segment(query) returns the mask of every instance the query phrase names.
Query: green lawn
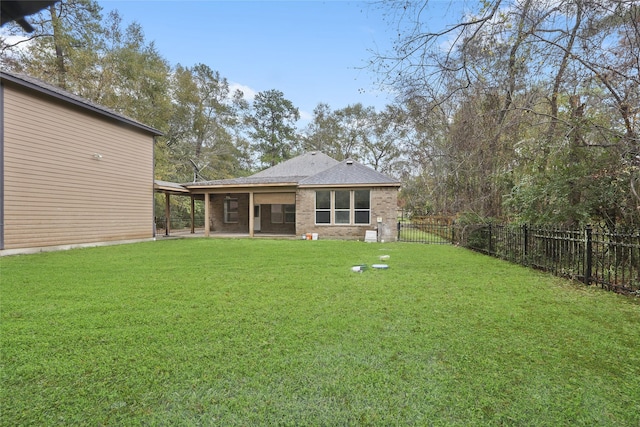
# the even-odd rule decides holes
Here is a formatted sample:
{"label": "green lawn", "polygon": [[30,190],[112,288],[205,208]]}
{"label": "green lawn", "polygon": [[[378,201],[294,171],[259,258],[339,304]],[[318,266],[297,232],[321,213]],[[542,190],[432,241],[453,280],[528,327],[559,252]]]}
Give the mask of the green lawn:
{"label": "green lawn", "polygon": [[[362,242],[186,239],[1,258],[1,423],[6,426],[27,425],[391,425],[640,426],[640,301],[579,285],[452,246],[393,243],[367,244]],[[379,255],[390,255],[389,269],[352,273],[351,265],[377,263]]]}

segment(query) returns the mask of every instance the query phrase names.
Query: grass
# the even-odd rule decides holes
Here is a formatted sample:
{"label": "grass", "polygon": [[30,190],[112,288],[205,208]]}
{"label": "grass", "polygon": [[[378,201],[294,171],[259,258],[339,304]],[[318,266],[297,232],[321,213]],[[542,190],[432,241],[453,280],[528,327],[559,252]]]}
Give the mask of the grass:
{"label": "grass", "polygon": [[[1,424],[8,425],[427,425],[638,426],[640,422],[640,304],[635,300],[582,286],[452,246],[408,244],[368,244],[359,242],[186,239],[1,258]],[[375,263],[382,254],[390,254],[389,269],[352,273],[351,265]]]}

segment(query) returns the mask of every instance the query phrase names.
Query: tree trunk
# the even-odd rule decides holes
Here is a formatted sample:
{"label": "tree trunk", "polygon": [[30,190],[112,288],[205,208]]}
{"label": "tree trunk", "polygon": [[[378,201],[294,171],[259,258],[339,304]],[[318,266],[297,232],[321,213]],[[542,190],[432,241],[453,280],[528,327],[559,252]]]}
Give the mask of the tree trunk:
{"label": "tree trunk", "polygon": [[[582,121],[584,114],[584,104],[581,104],[579,95],[572,95],[569,100],[570,101],[572,122],[573,128],[571,131],[572,138],[570,139],[569,156],[569,164],[570,170],[576,167],[579,163],[578,149],[581,144]],[[570,217],[567,225],[571,226],[576,225],[578,221],[576,213],[576,208],[580,205],[581,199],[581,190],[576,179],[572,177],[569,181],[569,205],[571,206]]]}
{"label": "tree trunk", "polygon": [[56,74],[58,86],[64,89],[67,89],[66,78],[66,68],[64,58],[64,50],[60,39],[62,36],[60,27],[61,23],[56,11],[55,5],[51,5],[49,8],[52,20],[53,34],[53,40],[56,57],[55,65],[56,63]]}

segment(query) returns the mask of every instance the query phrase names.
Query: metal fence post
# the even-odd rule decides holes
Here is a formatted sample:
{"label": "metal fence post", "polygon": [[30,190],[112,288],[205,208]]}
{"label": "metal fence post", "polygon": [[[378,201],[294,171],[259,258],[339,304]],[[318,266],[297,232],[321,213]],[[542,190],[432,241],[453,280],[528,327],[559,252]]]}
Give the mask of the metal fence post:
{"label": "metal fence post", "polygon": [[398,221],[397,224],[397,240],[400,241],[401,229],[401,221]]}
{"label": "metal fence post", "polygon": [[488,245],[488,252],[489,254],[493,254],[492,234],[492,225],[490,222],[489,226]]}
{"label": "metal fence post", "polygon": [[592,226],[588,224],[585,228],[585,260],[584,283],[589,286],[591,282],[592,270]]}
{"label": "metal fence post", "polygon": [[451,226],[450,224],[451,230],[451,240],[452,244],[456,244],[456,240],[455,225],[455,221],[451,221]]}
{"label": "metal fence post", "polygon": [[523,263],[524,265],[528,265],[528,242],[529,238],[528,233],[528,228],[526,224],[525,223],[522,227],[523,237]]}

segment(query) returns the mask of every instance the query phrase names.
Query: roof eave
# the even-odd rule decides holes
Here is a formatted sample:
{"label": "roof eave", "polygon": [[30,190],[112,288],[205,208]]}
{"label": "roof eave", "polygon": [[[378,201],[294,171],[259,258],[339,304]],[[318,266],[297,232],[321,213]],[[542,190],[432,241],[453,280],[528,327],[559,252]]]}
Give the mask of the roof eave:
{"label": "roof eave", "polygon": [[342,188],[365,187],[401,187],[401,183],[397,182],[393,183],[366,183],[328,184],[302,184],[297,187],[302,189],[311,188]]}
{"label": "roof eave", "polygon": [[154,190],[158,192],[168,193],[173,194],[189,194],[189,190],[179,184],[174,183],[162,182],[158,182],[157,179],[154,183]]}
{"label": "roof eave", "polygon": [[297,187],[297,182],[284,182],[282,183],[260,183],[230,184],[211,184],[197,183],[192,185],[190,184],[184,184],[184,186],[190,190],[221,189],[230,189],[228,190],[237,189],[256,188],[279,187],[277,188],[286,187]]}

